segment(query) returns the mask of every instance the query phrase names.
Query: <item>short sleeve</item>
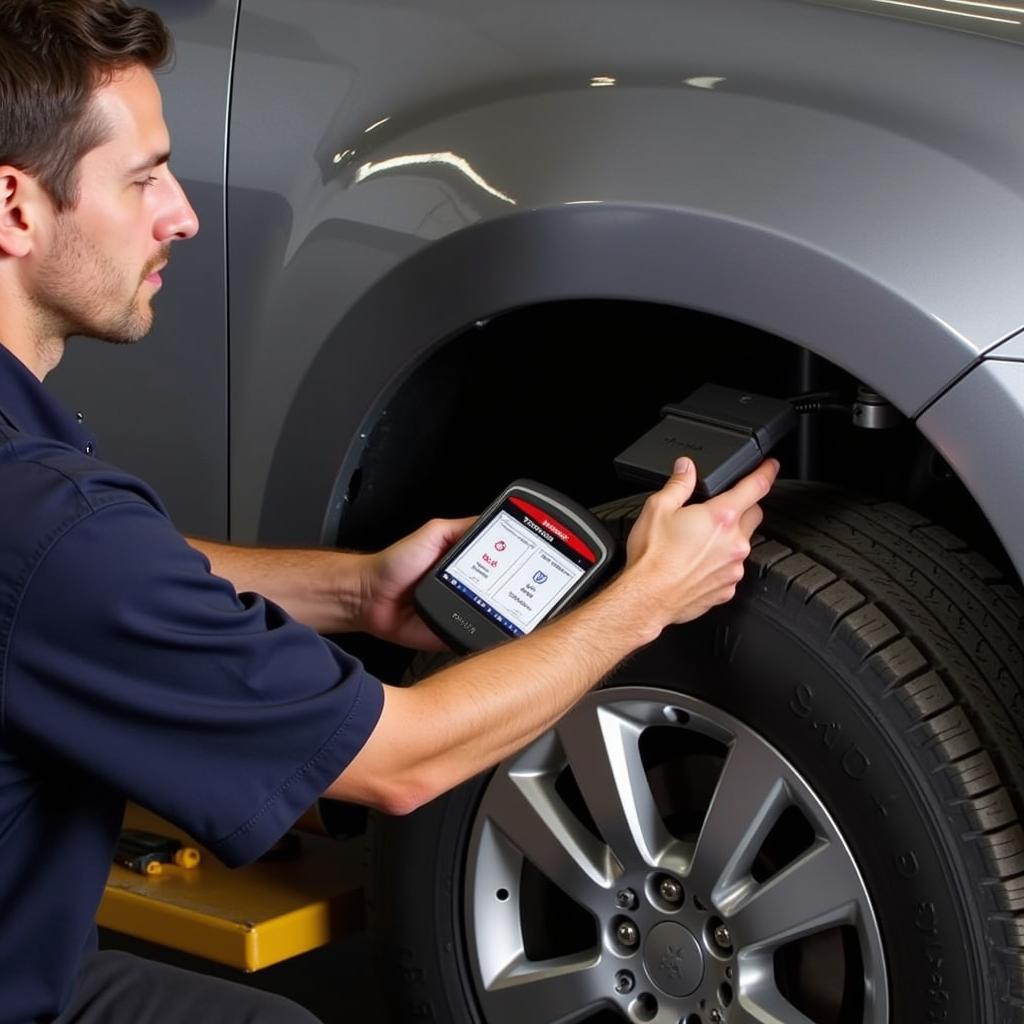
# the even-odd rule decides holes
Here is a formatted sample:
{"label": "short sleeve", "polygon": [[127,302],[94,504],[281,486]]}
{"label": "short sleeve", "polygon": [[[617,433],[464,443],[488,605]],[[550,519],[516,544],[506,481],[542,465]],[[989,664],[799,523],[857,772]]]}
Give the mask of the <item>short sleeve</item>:
{"label": "short sleeve", "polygon": [[69,770],[86,772],[183,828],[232,866],[259,856],[307,809],[359,751],[380,717],[383,687],[356,660],[257,594],[237,595],[229,583],[211,574],[207,560],[185,542],[165,516],[140,500],[128,500],[93,511],[56,540],[38,564],[23,592],[9,642],[3,709],[5,733],[28,749],[62,761]]}

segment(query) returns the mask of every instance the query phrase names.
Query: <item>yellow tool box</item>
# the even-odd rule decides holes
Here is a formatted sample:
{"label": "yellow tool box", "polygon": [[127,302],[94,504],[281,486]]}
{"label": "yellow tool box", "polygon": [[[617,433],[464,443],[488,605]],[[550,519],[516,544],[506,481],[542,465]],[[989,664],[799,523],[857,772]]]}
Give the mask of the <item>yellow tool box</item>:
{"label": "yellow tool box", "polygon": [[[168,867],[156,875],[146,875],[113,864],[97,919],[101,926],[248,971],[255,971],[325,944],[363,926],[363,839],[336,841],[325,836],[302,833],[300,850],[294,859],[254,864],[240,869],[228,869],[202,847],[199,865],[192,868]],[[185,833],[141,808],[129,806],[123,826],[176,837],[191,846],[199,846]]]}

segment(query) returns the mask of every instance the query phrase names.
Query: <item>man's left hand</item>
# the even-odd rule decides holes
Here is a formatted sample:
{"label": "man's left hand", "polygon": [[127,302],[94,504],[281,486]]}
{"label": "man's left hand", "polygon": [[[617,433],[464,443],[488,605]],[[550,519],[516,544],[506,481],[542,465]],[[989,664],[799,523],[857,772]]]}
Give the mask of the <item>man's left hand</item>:
{"label": "man's left hand", "polygon": [[361,582],[363,617],[362,629],[384,640],[423,651],[444,650],[446,646],[425,624],[416,611],[412,598],[417,583],[431,567],[465,532],[475,520],[471,517],[457,520],[431,520],[411,534],[379,552],[368,557]]}

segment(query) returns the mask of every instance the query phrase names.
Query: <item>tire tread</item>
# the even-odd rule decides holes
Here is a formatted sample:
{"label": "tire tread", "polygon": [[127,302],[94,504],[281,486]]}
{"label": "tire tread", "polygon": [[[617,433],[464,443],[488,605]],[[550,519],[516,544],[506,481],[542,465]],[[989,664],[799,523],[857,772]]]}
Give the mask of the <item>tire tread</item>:
{"label": "tire tread", "polygon": [[[978,890],[988,910],[989,944],[1004,961],[1000,1020],[1024,1021],[1024,827],[1024,599],[990,561],[972,550],[945,527],[898,503],[858,498],[832,488],[790,482],[779,484],[763,505],[767,514],[748,561],[747,592],[772,605],[799,604],[809,624],[827,631],[854,671],[866,667],[883,683],[882,699],[897,699],[911,723],[907,736],[931,756],[934,771],[946,777],[954,794],[948,809],[963,822],[963,842],[979,851],[983,868]],[[614,518],[635,520],[643,499],[615,503]]]}

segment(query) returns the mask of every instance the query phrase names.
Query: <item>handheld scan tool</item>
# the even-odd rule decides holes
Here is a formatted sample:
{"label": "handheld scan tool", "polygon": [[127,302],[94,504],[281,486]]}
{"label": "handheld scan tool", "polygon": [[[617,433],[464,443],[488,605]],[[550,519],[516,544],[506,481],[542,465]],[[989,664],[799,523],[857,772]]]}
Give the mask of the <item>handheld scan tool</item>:
{"label": "handheld scan tool", "polygon": [[420,582],[413,598],[426,624],[451,646],[464,652],[481,650],[503,640],[524,635],[590,591],[611,566],[615,541],[594,514],[560,493],[533,481],[521,479],[510,484],[477,520],[467,533]]}

